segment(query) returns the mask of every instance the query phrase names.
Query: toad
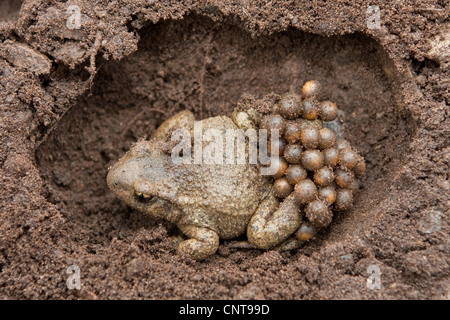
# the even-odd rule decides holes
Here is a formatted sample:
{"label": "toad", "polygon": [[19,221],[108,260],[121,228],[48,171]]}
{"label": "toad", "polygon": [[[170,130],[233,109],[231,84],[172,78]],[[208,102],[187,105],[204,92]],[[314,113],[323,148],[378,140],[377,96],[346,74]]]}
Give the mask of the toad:
{"label": "toad", "polygon": [[[178,244],[177,251],[199,261],[215,253],[219,246],[219,239],[232,239],[246,233],[249,246],[262,249],[281,248],[292,249],[298,247],[302,241],[290,236],[301,226],[303,214],[293,194],[286,197],[281,203],[273,191],[273,184],[269,177],[262,175],[258,166],[249,163],[248,147],[245,148],[245,163],[237,162],[238,152],[225,155],[236,160],[231,164],[204,163],[198,164],[193,161],[177,163],[165,148],[168,136],[177,128],[193,134],[194,130],[194,123],[201,123],[203,133],[212,128],[224,132],[228,129],[245,129],[252,126],[252,121],[243,113],[233,114],[233,119],[225,116],[218,116],[195,122],[193,114],[189,111],[183,111],[166,120],[156,131],[150,141],[140,140],[113,166],[109,170],[107,177],[108,187],[122,200],[133,208],[153,216],[165,219],[175,224],[187,238]],[[202,144],[205,149],[210,142],[203,140]],[[241,135],[244,131],[237,130]]]}

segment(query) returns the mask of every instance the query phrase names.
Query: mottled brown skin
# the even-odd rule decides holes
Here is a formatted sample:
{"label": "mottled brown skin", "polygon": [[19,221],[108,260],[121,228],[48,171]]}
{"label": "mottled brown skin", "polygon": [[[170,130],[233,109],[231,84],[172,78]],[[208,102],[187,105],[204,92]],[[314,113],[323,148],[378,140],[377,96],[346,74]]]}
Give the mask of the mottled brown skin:
{"label": "mottled brown skin", "polygon": [[[162,144],[171,130],[175,128],[184,128],[193,134],[194,116],[189,111],[184,111],[171,118],[161,125],[150,141],[139,141],[110,169],[107,178],[108,187],[121,199],[132,207],[153,216],[163,218],[176,224],[183,234],[189,238],[179,244],[177,252],[187,254],[196,260],[202,260],[215,253],[219,245],[219,239],[232,239],[246,232],[250,243],[260,249],[269,249],[281,244],[300,227],[302,215],[299,211],[298,204],[293,196],[288,196],[281,205],[273,192],[272,182],[268,178],[261,175],[258,168],[248,163],[248,157],[245,164],[178,164],[172,161],[170,154],[163,152]],[[238,125],[227,117],[220,116],[202,120],[203,132],[209,128],[222,129],[237,129]],[[302,243],[294,238],[287,241],[291,249]],[[240,118],[246,118],[242,117],[233,117],[235,122]],[[209,143],[204,141],[203,148]]]}

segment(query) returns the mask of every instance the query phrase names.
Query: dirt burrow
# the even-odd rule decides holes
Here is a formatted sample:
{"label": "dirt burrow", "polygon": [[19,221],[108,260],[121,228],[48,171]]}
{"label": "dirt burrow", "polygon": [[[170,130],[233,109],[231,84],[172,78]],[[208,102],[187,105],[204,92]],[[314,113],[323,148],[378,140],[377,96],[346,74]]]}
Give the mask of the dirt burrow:
{"label": "dirt burrow", "polygon": [[[277,298],[449,298],[449,245],[448,218],[449,196],[448,168],[449,164],[448,61],[441,53],[442,41],[427,41],[437,34],[445,34],[445,19],[438,10],[425,12],[404,5],[394,8],[382,6],[383,24],[380,30],[366,29],[364,4],[346,7],[338,2],[320,7],[314,0],[310,6],[299,3],[238,6],[226,3],[208,3],[185,5],[178,3],[118,6],[116,2],[78,2],[82,16],[82,29],[67,29],[67,3],[46,4],[40,1],[25,1],[19,14],[17,1],[4,3],[0,56],[2,124],[1,153],[2,188],[1,192],[0,293],[3,297],[24,298]],[[296,252],[230,251],[221,246],[217,254],[200,263],[177,256],[169,243],[174,226],[130,210],[106,188],[106,171],[139,137],[149,137],[161,122],[180,110],[191,109],[198,119],[220,114],[230,114],[242,94],[247,92],[260,97],[271,92],[299,91],[304,81],[317,78],[325,88],[319,98],[335,101],[344,112],[347,138],[367,160],[367,172],[353,209],[334,217],[332,225]],[[68,290],[66,270],[71,265],[80,266],[82,290]],[[370,290],[366,284],[371,264],[380,268],[382,289]]]}

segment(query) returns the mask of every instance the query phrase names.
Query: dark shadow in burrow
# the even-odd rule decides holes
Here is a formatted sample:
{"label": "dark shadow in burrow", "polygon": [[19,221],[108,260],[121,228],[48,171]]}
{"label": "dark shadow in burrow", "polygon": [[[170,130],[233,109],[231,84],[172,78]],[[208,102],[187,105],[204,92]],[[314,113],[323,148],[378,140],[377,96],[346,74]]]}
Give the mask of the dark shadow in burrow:
{"label": "dark shadow in burrow", "polygon": [[0,1],[0,22],[4,21],[12,23],[16,23],[17,19],[19,18],[19,14],[22,4],[25,1],[21,0],[4,0]]}

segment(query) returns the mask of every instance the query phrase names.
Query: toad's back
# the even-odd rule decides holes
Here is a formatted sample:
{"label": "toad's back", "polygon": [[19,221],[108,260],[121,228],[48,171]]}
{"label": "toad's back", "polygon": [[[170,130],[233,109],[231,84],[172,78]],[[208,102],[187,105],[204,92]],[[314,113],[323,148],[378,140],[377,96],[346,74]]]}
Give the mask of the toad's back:
{"label": "toad's back", "polygon": [[214,138],[208,139],[208,129],[217,129],[216,134],[220,134],[224,141],[223,150],[218,151],[225,154],[225,158],[232,156],[233,164],[181,164],[172,169],[177,173],[176,177],[179,187],[177,197],[178,206],[183,209],[190,223],[202,225],[206,224],[217,230],[221,238],[231,238],[243,233],[249,220],[262,200],[270,191],[271,185],[265,177],[261,176],[257,167],[249,164],[247,147],[245,150],[245,162],[237,165],[239,156],[235,149],[232,155],[226,154],[225,137],[226,130],[235,129],[234,135],[245,135],[228,117],[219,116],[201,121],[203,136],[202,150],[204,159],[216,145]]}

